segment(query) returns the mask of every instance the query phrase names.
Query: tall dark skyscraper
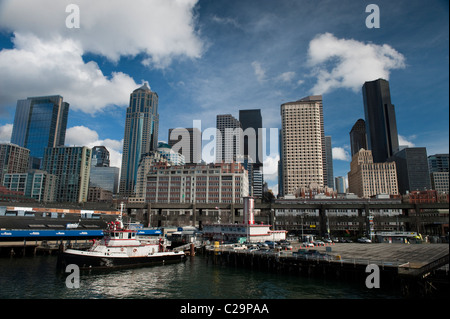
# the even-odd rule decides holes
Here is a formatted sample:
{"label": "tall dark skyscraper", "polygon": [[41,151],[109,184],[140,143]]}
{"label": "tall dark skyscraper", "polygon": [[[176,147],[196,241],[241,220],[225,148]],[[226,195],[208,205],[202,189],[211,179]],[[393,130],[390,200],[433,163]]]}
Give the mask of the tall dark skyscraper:
{"label": "tall dark skyscraper", "polygon": [[139,88],[133,91],[130,96],[130,104],[126,112],[126,118],[123,149],[121,174],[120,181],[120,194],[124,196],[130,196],[134,194],[134,191],[139,163],[143,155],[156,150],[158,145],[158,128],[159,124],[158,103],[158,97],[157,93],[151,91],[150,87],[146,83]]}
{"label": "tall dark skyscraper", "polygon": [[11,139],[11,143],[24,147],[30,150],[30,155],[33,159],[33,168],[39,169],[44,155],[45,148],[50,147],[64,146],[69,107],[69,103],[63,101],[63,97],[57,95],[53,96],[31,97],[25,100],[19,100],[17,104],[12,134]]}
{"label": "tall dark skyscraper", "polygon": [[362,148],[367,150],[367,141],[366,128],[365,121],[362,119],[358,119],[357,121],[352,128],[349,134],[350,134],[351,156],[355,154]]}
{"label": "tall dark skyscraper", "polygon": [[259,153],[261,149],[262,152],[262,136],[259,135],[259,129],[263,127],[262,122],[261,109],[251,109],[249,110],[239,110],[239,121],[242,126],[242,130],[244,131],[249,128],[253,128],[255,131],[255,136],[250,136],[244,135],[244,155],[253,155],[249,153],[249,144],[254,143],[255,147],[255,158],[251,158],[255,164],[254,167],[258,168],[262,166],[263,158],[259,158]]}
{"label": "tall dark skyscraper", "polygon": [[372,150],[373,162],[384,162],[396,152],[399,148],[398,137],[394,106],[391,102],[389,82],[383,79],[379,79],[364,84],[362,89],[363,95],[365,118],[365,122],[367,135],[368,149]]}

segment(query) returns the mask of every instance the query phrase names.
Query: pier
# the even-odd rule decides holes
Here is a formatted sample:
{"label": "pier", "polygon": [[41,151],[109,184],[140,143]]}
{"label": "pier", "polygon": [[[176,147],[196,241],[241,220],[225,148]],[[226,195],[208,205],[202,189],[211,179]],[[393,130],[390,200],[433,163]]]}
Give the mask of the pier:
{"label": "pier", "polygon": [[209,263],[239,267],[244,267],[257,270],[284,273],[298,274],[304,276],[311,276],[333,280],[339,280],[359,282],[364,287],[367,276],[371,273],[366,270],[368,265],[377,265],[379,270],[381,288],[401,289],[403,296],[424,296],[436,293],[448,294],[449,244],[376,244],[344,243],[333,245],[299,249],[298,245],[293,251],[269,251],[238,249],[238,250],[226,247],[210,247],[206,249]]}

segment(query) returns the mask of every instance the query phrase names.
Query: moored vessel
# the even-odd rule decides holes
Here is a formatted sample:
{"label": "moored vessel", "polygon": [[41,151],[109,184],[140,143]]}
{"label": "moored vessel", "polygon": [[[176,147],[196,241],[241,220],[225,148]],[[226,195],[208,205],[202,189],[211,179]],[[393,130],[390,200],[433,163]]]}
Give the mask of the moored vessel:
{"label": "moored vessel", "polygon": [[58,265],[65,268],[66,265],[73,264],[78,265],[81,269],[138,267],[156,264],[162,264],[175,262],[179,262],[185,260],[185,253],[182,251],[168,251],[165,239],[161,237],[157,238],[138,238],[138,231],[124,226],[121,213],[119,218],[115,221],[107,224],[107,228],[103,231],[104,235],[102,239],[94,242],[91,248],[87,250],[67,249],[60,252],[58,256]]}

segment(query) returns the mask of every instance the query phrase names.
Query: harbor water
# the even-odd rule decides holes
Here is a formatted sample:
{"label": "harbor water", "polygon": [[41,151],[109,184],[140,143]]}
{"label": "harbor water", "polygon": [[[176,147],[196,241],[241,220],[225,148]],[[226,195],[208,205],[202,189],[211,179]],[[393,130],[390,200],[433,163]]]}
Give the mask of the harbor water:
{"label": "harbor water", "polygon": [[70,273],[56,270],[57,256],[18,257],[0,257],[0,299],[187,299],[192,300],[199,299],[344,299],[369,299],[402,298],[398,291],[388,291],[380,289],[367,289],[364,282],[360,283],[304,277],[294,274],[272,273],[265,271],[255,270],[212,264],[206,257],[199,255],[187,258],[186,262],[124,270],[80,272],[78,288],[69,288],[66,284],[66,280]]}

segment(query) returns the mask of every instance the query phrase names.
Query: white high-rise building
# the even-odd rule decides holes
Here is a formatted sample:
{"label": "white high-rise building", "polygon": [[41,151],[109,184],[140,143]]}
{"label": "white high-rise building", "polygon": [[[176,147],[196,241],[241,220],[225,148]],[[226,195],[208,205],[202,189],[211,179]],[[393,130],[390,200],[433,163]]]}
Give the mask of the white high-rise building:
{"label": "white high-rise building", "polygon": [[326,154],[324,130],[322,96],[319,95],[315,96],[309,96],[294,102],[285,103],[281,105],[281,110],[282,126],[280,139],[281,141],[281,170],[283,195],[291,194],[295,194],[298,189],[304,187],[308,187],[313,183],[321,187],[325,186],[327,178],[326,165]]}

